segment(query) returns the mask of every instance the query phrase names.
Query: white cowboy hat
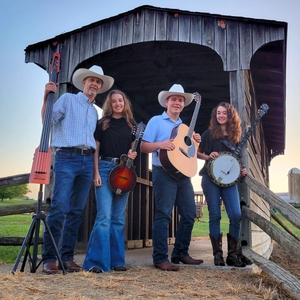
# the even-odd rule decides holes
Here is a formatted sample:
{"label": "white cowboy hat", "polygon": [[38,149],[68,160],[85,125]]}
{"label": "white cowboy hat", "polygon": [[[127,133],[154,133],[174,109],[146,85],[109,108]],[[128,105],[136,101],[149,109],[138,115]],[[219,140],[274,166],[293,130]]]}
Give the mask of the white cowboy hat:
{"label": "white cowboy hat", "polygon": [[111,76],[104,75],[102,68],[99,66],[94,65],[89,69],[81,68],[76,70],[73,75],[72,78],[73,85],[78,89],[82,91],[83,91],[83,80],[88,77],[95,77],[100,79],[104,82],[103,83],[101,90],[97,94],[103,93],[110,89],[112,86],[114,82],[114,78],[110,77]]}
{"label": "white cowboy hat", "polygon": [[158,96],[158,100],[160,104],[162,107],[166,107],[165,101],[169,96],[174,95],[182,95],[185,99],[185,107],[189,105],[193,100],[194,96],[192,93],[185,93],[183,87],[179,84],[175,84],[168,90],[170,91],[161,91]]}

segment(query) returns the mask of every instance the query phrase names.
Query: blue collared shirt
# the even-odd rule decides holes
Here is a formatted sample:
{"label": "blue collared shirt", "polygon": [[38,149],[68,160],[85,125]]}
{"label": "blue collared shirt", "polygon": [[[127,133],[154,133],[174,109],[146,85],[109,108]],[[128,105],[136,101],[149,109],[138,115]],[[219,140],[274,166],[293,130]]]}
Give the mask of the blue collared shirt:
{"label": "blue collared shirt", "polygon": [[96,108],[81,91],[77,94],[65,93],[54,103],[53,108],[52,120],[53,130],[51,147],[89,147],[96,149],[96,143],[94,137],[94,133],[98,118],[98,114]]}
{"label": "blue collared shirt", "polygon": [[[181,124],[182,122],[183,121],[179,118],[175,123],[168,115],[165,111],[161,115],[155,116],[150,119],[148,123],[143,136],[143,140],[151,143],[164,141],[170,139],[171,131],[172,133],[173,128]],[[158,154],[159,154],[159,150],[158,150],[152,153],[152,164],[156,166],[161,166],[161,165]]]}

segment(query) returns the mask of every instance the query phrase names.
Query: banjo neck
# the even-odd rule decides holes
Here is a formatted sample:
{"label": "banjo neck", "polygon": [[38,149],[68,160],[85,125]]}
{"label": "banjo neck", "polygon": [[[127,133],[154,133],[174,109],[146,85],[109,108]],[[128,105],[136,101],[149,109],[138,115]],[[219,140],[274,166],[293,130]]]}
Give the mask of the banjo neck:
{"label": "banjo neck", "polygon": [[238,158],[239,155],[242,149],[245,145],[252,134],[255,128],[264,114],[268,111],[269,107],[267,104],[262,104],[258,111],[258,115],[256,119],[249,129],[248,130],[236,148],[233,153],[234,158]]}

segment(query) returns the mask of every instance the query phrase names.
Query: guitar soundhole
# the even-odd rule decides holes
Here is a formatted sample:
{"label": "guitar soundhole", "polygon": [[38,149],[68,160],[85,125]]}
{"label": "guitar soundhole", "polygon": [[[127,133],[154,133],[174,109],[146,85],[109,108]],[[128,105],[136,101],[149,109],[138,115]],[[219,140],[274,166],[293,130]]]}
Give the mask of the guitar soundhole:
{"label": "guitar soundhole", "polygon": [[185,135],[184,141],[187,146],[191,146],[192,144],[190,137],[186,136]]}

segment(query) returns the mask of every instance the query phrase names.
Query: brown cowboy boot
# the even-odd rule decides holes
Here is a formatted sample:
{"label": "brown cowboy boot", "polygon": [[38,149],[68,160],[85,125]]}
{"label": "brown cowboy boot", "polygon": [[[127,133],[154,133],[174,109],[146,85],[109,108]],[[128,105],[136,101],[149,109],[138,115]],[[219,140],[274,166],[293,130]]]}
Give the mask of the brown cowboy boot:
{"label": "brown cowboy boot", "polygon": [[217,240],[213,236],[209,235],[210,237],[211,242],[213,250],[214,262],[215,265],[218,266],[225,266],[225,263],[223,258],[222,243],[222,234],[220,234]]}
{"label": "brown cowboy boot", "polygon": [[239,257],[237,255],[237,247],[238,241],[233,238],[230,234],[227,234],[228,250],[228,255],[226,260],[226,264],[229,266],[241,267],[245,267],[246,265],[244,262],[240,261]]}

